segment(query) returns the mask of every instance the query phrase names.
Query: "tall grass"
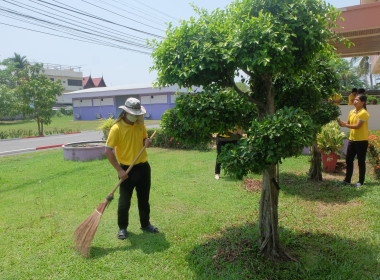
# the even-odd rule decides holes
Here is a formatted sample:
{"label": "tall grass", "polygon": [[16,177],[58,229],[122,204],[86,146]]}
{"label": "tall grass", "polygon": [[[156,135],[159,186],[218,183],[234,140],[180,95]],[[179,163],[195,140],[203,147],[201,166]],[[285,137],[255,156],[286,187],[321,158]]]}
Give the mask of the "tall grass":
{"label": "tall grass", "polygon": [[[0,158],[0,279],[379,279],[379,205],[380,184],[369,175],[365,187],[358,189],[342,186],[336,182],[344,175],[340,173],[329,176],[320,185],[308,182],[305,174],[309,165],[307,156],[286,160],[281,167],[279,218],[281,244],[299,262],[276,262],[265,260],[259,252],[256,240],[258,236],[257,222],[260,191],[247,192],[241,181],[236,181],[224,176],[218,181],[213,179],[216,151],[203,152],[152,148],[147,151],[152,169],[151,210],[151,222],[162,231],[156,235],[140,232],[135,194],[132,199],[128,240],[121,241],[116,238],[117,228],[116,217],[117,199],[105,212],[92,245],[91,258],[85,259],[73,250],[72,232],[98,205],[117,182],[116,173],[107,160],[84,162],[64,161],[61,150],[48,151]],[[261,176],[252,176],[253,180],[258,180]]]}

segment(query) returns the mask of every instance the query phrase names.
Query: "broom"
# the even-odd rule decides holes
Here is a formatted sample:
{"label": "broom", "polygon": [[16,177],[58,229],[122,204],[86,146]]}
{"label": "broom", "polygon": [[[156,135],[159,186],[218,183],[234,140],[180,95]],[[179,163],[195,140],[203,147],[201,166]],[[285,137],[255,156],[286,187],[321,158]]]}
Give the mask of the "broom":
{"label": "broom", "polygon": [[[73,239],[75,244],[75,249],[80,252],[81,256],[88,257],[90,252],[90,246],[96,232],[102,215],[106,207],[110,204],[114,197],[114,193],[125,179],[126,178],[121,178],[117,184],[111,192],[107,195],[105,200],[101,203],[87,219],[78,226],[73,235]],[[139,153],[132,163],[126,171],[126,174],[128,174],[140,156],[146,148],[144,144],[144,146]],[[151,141],[156,134],[156,130],[150,137]]]}

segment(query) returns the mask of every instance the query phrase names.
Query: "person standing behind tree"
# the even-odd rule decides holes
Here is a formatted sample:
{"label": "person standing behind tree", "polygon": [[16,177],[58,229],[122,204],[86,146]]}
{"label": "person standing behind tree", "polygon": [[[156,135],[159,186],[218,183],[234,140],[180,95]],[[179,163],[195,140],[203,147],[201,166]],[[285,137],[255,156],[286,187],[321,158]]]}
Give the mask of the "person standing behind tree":
{"label": "person standing behind tree", "polygon": [[346,161],[346,174],[345,179],[341,182],[345,184],[350,184],[353,172],[353,163],[356,155],[358,159],[359,173],[359,182],[356,183],[356,187],[360,187],[364,184],[366,169],[366,154],[368,146],[368,126],[369,114],[366,109],[366,105],[367,97],[364,95],[359,95],[355,97],[354,102],[355,109],[350,111],[347,122],[339,121],[339,126],[350,128],[350,133],[349,142],[347,150]]}
{"label": "person standing behind tree", "polygon": [[119,106],[123,111],[115,122],[110,131],[106,144],[106,155],[109,161],[118,174],[119,178],[125,178],[120,187],[120,194],[118,206],[118,222],[119,230],[117,236],[120,239],[127,239],[127,229],[129,222],[129,212],[133,190],[136,188],[141,229],[151,233],[159,233],[158,228],[150,224],[150,208],[149,199],[151,183],[151,170],[145,149],[127,176],[126,171],[127,170],[144,146],[149,148],[152,142],[148,137],[145,125],[138,120],[142,118],[146,111],[144,107],[140,105],[140,101],[135,98],[128,98],[123,106]]}
{"label": "person standing behind tree", "polygon": [[358,93],[358,92],[357,88],[353,88],[351,93],[348,98],[349,102],[348,100],[348,105],[353,105],[353,102],[355,98]]}
{"label": "person standing behind tree", "polygon": [[341,95],[337,93],[333,93],[335,94],[330,98],[327,100],[331,103],[334,103],[332,104],[339,106],[342,100],[342,99]]}
{"label": "person standing behind tree", "polygon": [[222,147],[229,143],[236,144],[238,140],[242,137],[242,131],[241,129],[237,129],[233,132],[230,130],[224,134],[218,134],[216,139],[217,155],[215,169],[215,179],[218,180],[220,179],[221,163],[218,162],[218,158],[221,152]]}

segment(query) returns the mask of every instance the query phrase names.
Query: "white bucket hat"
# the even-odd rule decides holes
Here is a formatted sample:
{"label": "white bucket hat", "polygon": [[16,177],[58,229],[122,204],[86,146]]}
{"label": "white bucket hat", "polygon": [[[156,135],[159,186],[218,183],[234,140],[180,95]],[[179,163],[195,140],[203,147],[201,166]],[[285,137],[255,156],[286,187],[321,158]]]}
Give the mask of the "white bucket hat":
{"label": "white bucket hat", "polygon": [[146,109],[141,105],[139,100],[131,97],[127,99],[124,106],[119,106],[118,108],[122,109],[128,113],[134,115],[142,115],[146,113]]}

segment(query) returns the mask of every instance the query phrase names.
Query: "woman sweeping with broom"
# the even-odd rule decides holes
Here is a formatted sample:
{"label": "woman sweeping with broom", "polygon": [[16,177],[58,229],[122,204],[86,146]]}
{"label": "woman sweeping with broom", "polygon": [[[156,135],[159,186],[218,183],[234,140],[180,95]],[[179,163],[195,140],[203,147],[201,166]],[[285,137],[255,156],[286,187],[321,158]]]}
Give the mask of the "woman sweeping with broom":
{"label": "woman sweeping with broom", "polygon": [[127,176],[126,171],[133,162],[143,147],[150,147],[152,142],[148,137],[145,125],[143,123],[143,116],[146,112],[145,108],[141,105],[138,99],[134,98],[128,98],[123,106],[119,106],[123,111],[115,121],[110,131],[106,144],[106,156],[111,164],[117,172],[120,179],[125,178],[120,187],[120,194],[118,208],[118,223],[119,229],[117,237],[122,240],[127,238],[127,228],[129,224],[129,210],[133,191],[136,187],[141,228],[144,231],[152,233],[159,233],[158,228],[150,224],[150,209],[149,198],[151,183],[151,170],[149,165],[146,151],[144,150]]}

